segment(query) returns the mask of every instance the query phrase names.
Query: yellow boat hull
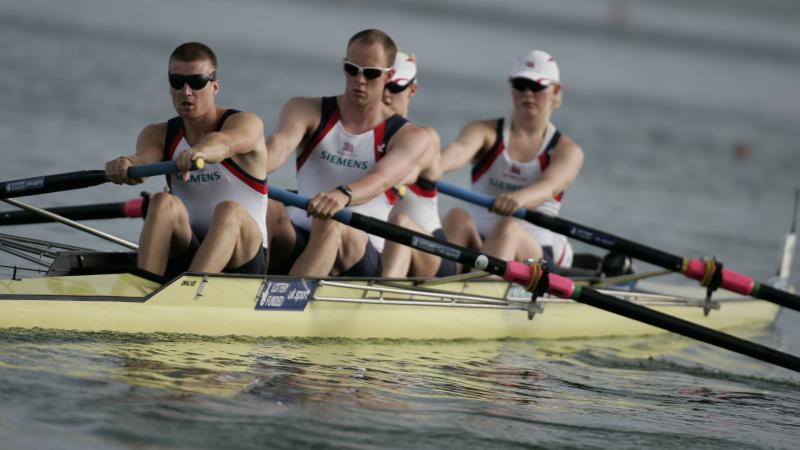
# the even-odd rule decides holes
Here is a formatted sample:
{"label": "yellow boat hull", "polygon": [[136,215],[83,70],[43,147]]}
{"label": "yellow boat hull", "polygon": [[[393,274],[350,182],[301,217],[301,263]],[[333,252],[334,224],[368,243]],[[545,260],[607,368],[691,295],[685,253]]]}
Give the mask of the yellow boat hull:
{"label": "yellow boat hull", "polygon": [[[521,338],[553,339],[648,335],[664,332],[657,328],[585,305],[569,301],[549,299],[538,302],[544,309],[529,318],[528,301],[511,297],[509,282],[491,280],[446,282],[435,284],[436,296],[412,289],[412,281],[355,280],[327,283],[322,280],[303,310],[258,310],[264,285],[262,278],[218,275],[187,274],[164,286],[130,274],[104,274],[0,281],[0,328],[38,328],[83,331],[107,331],[137,333],[163,332],[212,336],[236,335],[260,337],[321,337],[413,339],[476,339]],[[702,309],[694,304],[659,302],[646,306],[701,325],[720,330],[764,328],[772,324],[779,310],[778,306],[762,301],[739,298],[724,303],[705,317]],[[442,292],[467,300],[455,302]],[[474,299],[497,299],[496,303]]]}

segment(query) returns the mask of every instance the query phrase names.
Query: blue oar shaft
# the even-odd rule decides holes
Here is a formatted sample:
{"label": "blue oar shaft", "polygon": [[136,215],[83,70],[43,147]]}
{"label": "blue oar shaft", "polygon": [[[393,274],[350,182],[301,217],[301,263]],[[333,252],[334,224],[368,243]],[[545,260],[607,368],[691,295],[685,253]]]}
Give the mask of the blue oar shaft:
{"label": "blue oar shaft", "polygon": [[[703,282],[711,278],[718,267],[703,260],[685,258],[557,217],[541,213],[537,211],[521,208],[514,212],[514,216],[551,231],[606,249],[620,252],[629,256],[684,275],[690,278]],[[722,267],[720,287],[736,293],[766,300],[795,310],[800,311],[800,296],[757,282],[750,277]],[[436,187],[440,192],[484,207],[491,208],[494,198],[439,180]]]}

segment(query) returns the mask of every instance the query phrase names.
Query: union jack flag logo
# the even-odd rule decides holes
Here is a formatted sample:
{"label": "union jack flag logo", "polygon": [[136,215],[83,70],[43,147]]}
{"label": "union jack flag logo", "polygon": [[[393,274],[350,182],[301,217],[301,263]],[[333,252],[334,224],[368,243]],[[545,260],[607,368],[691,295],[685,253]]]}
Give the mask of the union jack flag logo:
{"label": "union jack flag logo", "polygon": [[349,142],[345,141],[341,150],[342,153],[346,154],[350,154],[352,155],[354,151],[354,149],[353,145]]}

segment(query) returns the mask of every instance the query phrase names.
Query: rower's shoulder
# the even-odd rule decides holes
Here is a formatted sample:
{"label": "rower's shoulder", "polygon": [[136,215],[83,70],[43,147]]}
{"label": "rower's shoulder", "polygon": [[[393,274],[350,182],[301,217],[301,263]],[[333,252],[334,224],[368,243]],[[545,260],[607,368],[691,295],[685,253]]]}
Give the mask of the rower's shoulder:
{"label": "rower's shoulder", "polygon": [[163,140],[166,136],[168,128],[168,122],[164,121],[165,122],[152,123],[145,126],[141,131],[139,136],[140,140]]}
{"label": "rower's shoulder", "polygon": [[561,133],[559,140],[556,146],[555,150],[562,150],[582,152],[581,147],[571,138],[565,134]]}
{"label": "rower's shoulder", "polygon": [[582,149],[575,141],[565,134],[561,134],[560,138],[553,151],[554,158],[566,158],[576,162],[579,166],[584,159],[584,153]]}
{"label": "rower's shoulder", "polygon": [[473,132],[488,133],[493,134],[497,127],[498,119],[494,118],[492,119],[484,119],[476,120],[469,122],[462,127],[462,132]]}
{"label": "rower's shoulder", "polygon": [[322,103],[323,97],[311,97],[295,96],[288,99],[284,105],[284,108],[302,109],[311,109],[318,110]]}
{"label": "rower's shoulder", "polygon": [[250,111],[236,111],[236,113],[229,116],[222,125],[223,130],[227,128],[244,126],[248,126],[261,128],[263,133],[263,121],[257,113]]}
{"label": "rower's shoulder", "polygon": [[322,97],[307,97],[295,96],[286,101],[282,109],[281,114],[285,117],[289,117],[295,120],[305,118],[318,120],[322,113]]}

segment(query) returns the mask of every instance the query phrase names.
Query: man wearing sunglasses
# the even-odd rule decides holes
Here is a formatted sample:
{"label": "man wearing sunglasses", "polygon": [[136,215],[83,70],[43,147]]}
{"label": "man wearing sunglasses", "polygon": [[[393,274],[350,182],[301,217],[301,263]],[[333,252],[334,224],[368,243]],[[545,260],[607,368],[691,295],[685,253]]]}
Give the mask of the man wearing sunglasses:
{"label": "man wearing sunglasses", "polygon": [[[436,130],[428,126],[422,126],[430,134],[430,142],[424,157],[418,165],[419,171],[414,171],[401,188],[402,194],[392,209],[389,221],[403,227],[446,240],[439,215],[436,182],[441,176],[439,165],[440,137]],[[382,255],[384,277],[444,277],[456,274],[455,262],[393,242],[386,242]],[[418,93],[416,57],[398,51],[394,66],[396,71],[384,91],[383,102],[404,118],[408,116],[412,97]]]}
{"label": "man wearing sunglasses", "polygon": [[[267,156],[262,121],[256,114],[218,107],[214,99],[221,87],[217,74],[217,60],[213,51],[202,43],[190,42],[178,46],[169,57],[168,78],[171,99],[178,116],[168,121],[147,126],[140,132],[135,154],[117,158],[106,163],[106,172],[114,183],[138,184],[144,180],[126,178],[127,168],[134,165],[174,160],[183,173],[166,177],[170,192],[161,192],[151,197],[140,240],[137,266],[152,273],[173,276],[187,270],[195,272],[224,272],[266,274],[266,230],[267,196],[266,170]],[[205,168],[190,172],[192,161],[199,158],[205,160]]]}
{"label": "man wearing sunglasses", "polygon": [[[427,148],[429,137],[426,131],[408,122],[382,103],[381,99],[385,86],[394,73],[392,66],[397,50],[391,38],[380,30],[370,29],[355,34],[348,43],[345,57],[340,66],[345,79],[345,92],[335,97],[293,98],[283,106],[277,128],[268,139],[267,145],[270,150],[270,171],[276,170],[286,159],[291,152],[297,149],[297,188],[301,195],[311,198],[307,211],[290,210],[290,220],[270,221],[274,244],[271,272],[310,276],[379,276],[381,272],[380,252],[384,240],[328,219],[344,207],[386,221],[395,197],[391,187],[400,182],[412,171]],[[270,210],[276,210],[275,217],[285,217],[283,206],[271,201]]]}
{"label": "man wearing sunglasses", "polygon": [[573,255],[566,237],[512,217],[511,213],[522,207],[553,215],[559,214],[563,193],[580,171],[583,161],[583,151],[574,141],[556,129],[550,120],[552,113],[561,105],[562,93],[559,70],[554,58],[544,51],[533,50],[518,58],[513,66],[509,79],[513,108],[512,117],[471,122],[464,127],[455,141],[446,147],[442,154],[442,171],[451,171],[471,161],[472,190],[492,196],[496,199],[490,211],[476,206],[465,210],[454,207],[443,220],[446,233],[454,242],[474,248],[481,248],[484,252],[503,259],[544,258],[551,266],[570,267]]}

